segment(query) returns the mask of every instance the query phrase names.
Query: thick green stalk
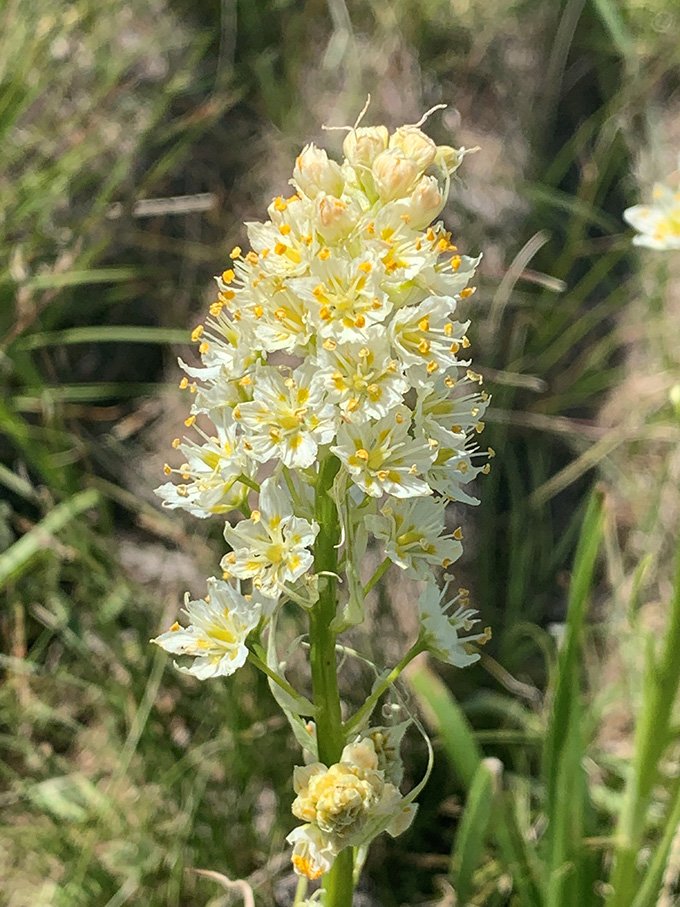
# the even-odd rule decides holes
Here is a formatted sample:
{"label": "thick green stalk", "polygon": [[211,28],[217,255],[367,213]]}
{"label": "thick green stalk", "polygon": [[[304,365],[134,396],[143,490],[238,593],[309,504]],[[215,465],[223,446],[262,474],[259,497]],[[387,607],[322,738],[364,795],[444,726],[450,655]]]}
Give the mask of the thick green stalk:
{"label": "thick green stalk", "polygon": [[671,715],[680,684],[680,660],[677,655],[680,650],[680,548],[678,553],[674,591],[663,649],[658,662],[651,656],[647,662],[642,711],[637,723],[633,764],[616,833],[615,865],[611,880],[612,893],[607,901],[607,907],[626,907],[632,903],[637,889],[637,859],[645,831],[646,818],[652,789],[657,780],[659,763],[668,742]]}
{"label": "thick green stalk", "polygon": [[[329,456],[320,463],[315,498],[315,518],[320,528],[314,546],[314,567],[319,579],[319,599],[310,612],[310,656],[319,760],[329,766],[338,762],[345,744],[337,679],[336,634],[330,629],[337,610],[336,578],[340,537],[340,525],[336,506],[330,494],[340,464],[336,457]],[[349,847],[338,855],[331,870],[324,879],[324,907],[351,907],[353,898],[353,852]]]}

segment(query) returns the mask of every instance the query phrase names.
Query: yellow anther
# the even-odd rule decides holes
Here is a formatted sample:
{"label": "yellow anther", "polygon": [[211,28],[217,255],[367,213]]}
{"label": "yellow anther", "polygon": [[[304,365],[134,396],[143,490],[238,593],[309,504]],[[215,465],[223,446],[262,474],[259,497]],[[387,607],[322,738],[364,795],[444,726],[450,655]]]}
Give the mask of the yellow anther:
{"label": "yellow anther", "polygon": [[427,316],[423,318],[418,322],[418,327],[421,331],[425,332],[429,331],[430,325],[429,317]]}
{"label": "yellow anther", "polygon": [[251,516],[250,518],[254,523],[258,523],[261,519],[261,513],[260,511],[255,509],[251,512]]}
{"label": "yellow anther", "polygon": [[324,247],[318,253],[318,258],[323,261],[328,260],[331,256],[330,248]]}
{"label": "yellow anther", "polygon": [[327,338],[327,339],[323,341],[322,345],[325,350],[330,352],[334,351],[337,347],[337,342],[331,338]]}
{"label": "yellow anther", "polygon": [[175,621],[170,628],[170,631],[175,632],[179,631],[181,628],[181,624],[180,626],[179,622]]}
{"label": "yellow anther", "polygon": [[480,421],[475,426],[475,430],[477,434],[482,433],[485,427],[485,423]]}
{"label": "yellow anther", "polygon": [[486,475],[490,474],[491,468],[491,464],[487,463],[481,468],[481,472]]}
{"label": "yellow anther", "polygon": [[254,310],[253,310],[255,315],[258,319],[262,317],[264,310],[263,306],[259,304],[255,305]]}
{"label": "yellow anther", "polygon": [[496,452],[495,451],[492,447],[488,447],[487,452],[488,458],[492,458],[496,456]]}
{"label": "yellow anther", "polygon": [[220,315],[224,307],[224,303],[220,301],[216,301],[211,304],[209,308],[209,313],[215,317]]}
{"label": "yellow anther", "polygon": [[327,306],[322,306],[319,312],[319,317],[323,320],[330,320],[331,316],[331,309]]}
{"label": "yellow anther", "polygon": [[230,284],[234,280],[235,276],[235,271],[232,269],[226,269],[221,276],[222,281],[226,284]]}
{"label": "yellow anther", "polygon": [[191,334],[191,340],[196,343],[200,338],[204,332],[204,326],[201,324],[194,328]]}
{"label": "yellow anther", "polygon": [[189,383],[188,379],[185,375],[180,381],[179,384],[179,388],[183,390],[187,388]]}
{"label": "yellow anther", "polygon": [[254,265],[258,263],[259,257],[257,253],[251,250],[246,254],[245,259],[249,264]]}
{"label": "yellow anther", "polygon": [[453,255],[450,260],[450,265],[453,270],[456,271],[459,269],[462,260],[460,255]]}
{"label": "yellow anther", "polygon": [[286,253],[288,246],[281,242],[277,242],[274,247],[274,252],[278,255],[282,255]]}
{"label": "yellow anther", "polygon": [[425,355],[429,353],[431,348],[431,344],[427,339],[423,338],[418,345],[418,349],[421,354]]}
{"label": "yellow anther", "polygon": [[242,254],[242,250],[240,246],[235,246],[230,253],[230,258],[235,260],[240,258]]}
{"label": "yellow anther", "polygon": [[290,224],[284,224],[279,225],[278,230],[281,235],[286,236],[291,233],[291,228]]}
{"label": "yellow anther", "polygon": [[230,301],[234,299],[236,294],[233,290],[225,290],[220,293],[219,299],[225,301],[225,302]]}
{"label": "yellow anther", "polygon": [[163,466],[163,471],[166,476],[168,476],[172,474],[172,469],[169,464],[165,463]]}
{"label": "yellow anther", "polygon": [[458,541],[462,541],[463,539],[463,532],[461,527],[457,527],[452,534],[454,539]]}
{"label": "yellow anther", "polygon": [[366,323],[365,317],[361,314],[356,316],[354,323],[355,326],[360,329],[364,327]]}
{"label": "yellow anther", "polygon": [[184,421],[184,425],[189,428],[192,427],[196,420],[196,416],[195,415],[191,415],[186,419]]}
{"label": "yellow anther", "polygon": [[282,212],[286,210],[287,206],[287,203],[280,195],[273,200],[273,205],[276,211]]}
{"label": "yellow anther", "polygon": [[280,307],[275,310],[274,314],[278,321],[282,321],[286,318],[287,314],[288,314],[286,308]]}
{"label": "yellow anther", "polygon": [[462,345],[464,349],[465,349],[469,348],[471,344],[468,337],[465,334],[462,339]]}
{"label": "yellow anther", "polygon": [[175,438],[171,443],[171,445],[173,449],[177,449],[180,445],[181,441],[180,442],[180,438]]}
{"label": "yellow anther", "polygon": [[369,460],[369,454],[367,450],[363,448],[359,448],[355,454],[357,458],[366,462]]}
{"label": "yellow anther", "polygon": [[[210,345],[207,341],[205,341],[199,345],[198,350],[200,354],[204,354],[208,352]],[[195,385],[191,389],[193,392],[195,389]]]}
{"label": "yellow anther", "polygon": [[438,365],[435,360],[430,360],[426,366],[426,370],[428,374],[433,374],[438,369]]}
{"label": "yellow anther", "polygon": [[460,292],[460,296],[462,299],[466,299],[472,296],[476,291],[476,287],[467,287]]}
{"label": "yellow anther", "polygon": [[370,273],[372,270],[372,264],[369,262],[362,262],[358,267],[358,269],[366,274]]}
{"label": "yellow anther", "polygon": [[450,352],[454,354],[454,355],[458,353],[460,348],[459,344],[455,341],[450,345]]}
{"label": "yellow anther", "polygon": [[377,477],[378,477],[380,481],[385,481],[389,478],[390,472],[389,474],[389,470],[383,469],[384,470],[379,470],[377,473]]}

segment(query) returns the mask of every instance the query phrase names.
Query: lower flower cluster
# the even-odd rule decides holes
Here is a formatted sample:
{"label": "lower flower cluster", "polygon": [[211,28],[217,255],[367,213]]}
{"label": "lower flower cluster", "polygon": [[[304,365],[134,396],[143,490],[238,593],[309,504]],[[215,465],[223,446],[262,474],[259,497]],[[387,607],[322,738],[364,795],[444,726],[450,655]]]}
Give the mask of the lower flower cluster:
{"label": "lower flower cluster", "polygon": [[307,823],[294,829],[286,838],[293,846],[292,862],[297,873],[313,880],[328,872],[338,853],[346,847],[357,847],[368,843],[383,830],[396,837],[408,828],[417,808],[400,794],[397,786],[386,779],[387,766],[381,768],[374,741],[369,736],[345,747],[339,762],[328,767],[319,761],[294,770],[294,788],[297,796],[292,806],[293,815]]}

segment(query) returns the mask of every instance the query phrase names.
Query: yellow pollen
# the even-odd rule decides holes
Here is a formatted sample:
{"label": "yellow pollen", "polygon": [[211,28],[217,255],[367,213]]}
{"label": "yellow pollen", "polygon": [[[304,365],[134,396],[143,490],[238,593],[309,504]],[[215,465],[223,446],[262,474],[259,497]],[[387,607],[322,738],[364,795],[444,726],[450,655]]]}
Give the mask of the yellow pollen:
{"label": "yellow pollen", "polygon": [[462,345],[464,349],[466,349],[470,347],[470,342],[467,336],[463,336],[462,341]]}
{"label": "yellow pollen", "polygon": [[292,862],[297,871],[312,881],[320,878],[323,873],[321,869],[313,869],[313,864],[309,858],[296,854],[292,855]]}
{"label": "yellow pollen", "polygon": [[231,250],[230,254],[230,258],[234,259],[238,259],[240,258],[242,254],[242,250],[240,246],[236,246]]}
{"label": "yellow pollen", "polygon": [[319,315],[322,320],[329,320],[331,317],[331,309],[327,306],[323,306],[320,310]]}
{"label": "yellow pollen", "polygon": [[430,352],[431,344],[427,339],[422,339],[418,345],[418,349],[421,354],[425,355]]}
{"label": "yellow pollen", "polygon": [[366,462],[369,460],[369,454],[367,450],[363,448],[359,448],[355,454],[357,458]]}
{"label": "yellow pollen", "polygon": [[172,469],[167,463],[163,465],[163,471],[166,476],[168,476],[172,474]]}
{"label": "yellow pollen", "polygon": [[370,262],[362,262],[358,267],[360,271],[364,272],[366,274],[370,273],[372,269],[372,266]]}
{"label": "yellow pollen", "polygon": [[463,539],[463,532],[461,527],[458,527],[453,533],[453,538],[457,540],[458,541],[462,541]]}
{"label": "yellow pollen", "polygon": [[366,229],[366,233],[369,235],[374,235],[375,233],[375,224],[372,222],[367,225]]}
{"label": "yellow pollen", "polygon": [[281,321],[285,320],[287,313],[287,309],[280,307],[275,310],[274,314],[277,319]]}
{"label": "yellow pollen", "polygon": [[192,427],[196,420],[196,415],[192,415],[185,419],[183,424],[187,427]]}
{"label": "yellow pollen", "polygon": [[462,299],[466,299],[473,295],[476,291],[476,287],[467,287],[460,292],[460,296]]}
{"label": "yellow pollen", "polygon": [[438,368],[438,364],[433,360],[431,360],[427,365],[426,370],[428,374],[431,374],[435,372]]}
{"label": "yellow pollen", "polygon": [[425,316],[427,317],[422,318],[418,323],[418,327],[421,331],[425,332],[429,331],[430,324],[429,317]]}
{"label": "yellow pollen", "polygon": [[222,281],[226,284],[230,284],[235,278],[235,273],[233,269],[226,269],[221,276]]}
{"label": "yellow pollen", "polygon": [[171,443],[172,449],[176,449],[180,446],[180,442],[181,443],[179,438],[175,438]]}
{"label": "yellow pollen", "polygon": [[254,307],[254,311],[253,309],[255,315],[258,319],[262,317],[264,310],[262,305],[259,304]]}
{"label": "yellow pollen", "polygon": [[454,271],[458,270],[461,264],[462,258],[458,255],[454,255],[450,260],[451,267]]}
{"label": "yellow pollen", "polygon": [[229,301],[234,299],[236,294],[233,290],[226,289],[220,293],[220,300]]}
{"label": "yellow pollen", "polygon": [[179,622],[175,621],[170,628],[170,631],[175,632],[179,631],[181,628],[181,624],[180,626]]}
{"label": "yellow pollen", "polygon": [[277,242],[274,247],[274,251],[277,255],[281,255],[285,254],[288,248],[285,244],[281,242]]}
{"label": "yellow pollen", "polygon": [[[199,345],[198,350],[200,354],[204,354],[209,351],[210,345],[208,342],[204,342]],[[196,387],[194,384],[191,388],[191,391],[194,392]]]}
{"label": "yellow pollen", "polygon": [[492,447],[488,447],[487,452],[488,458],[492,458],[496,456],[496,452],[495,451]]}
{"label": "yellow pollen", "polygon": [[286,236],[291,233],[291,228],[290,224],[283,223],[278,227],[279,233],[284,236]]}
{"label": "yellow pollen", "polygon": [[325,261],[329,259],[331,255],[330,249],[324,247],[319,251],[318,256],[319,259]]}
{"label": "yellow pollen", "polygon": [[220,315],[224,307],[224,303],[220,301],[216,301],[211,304],[209,308],[209,313],[215,317]]}
{"label": "yellow pollen", "polygon": [[287,203],[282,197],[278,196],[273,201],[273,205],[275,209],[280,212],[285,211],[287,207]]}
{"label": "yellow pollen", "polygon": [[327,351],[334,351],[337,347],[337,342],[331,338],[327,338],[322,344],[323,348]]}
{"label": "yellow pollen", "polygon": [[250,517],[253,523],[258,523],[261,519],[261,512],[258,510],[253,510]]}
{"label": "yellow pollen", "polygon": [[189,383],[188,379],[185,375],[180,381],[179,384],[179,388],[183,390],[187,388]]}
{"label": "yellow pollen", "polygon": [[481,468],[481,472],[486,475],[490,474],[491,468],[491,464],[487,463]]}
{"label": "yellow pollen", "polygon": [[356,317],[354,322],[355,326],[359,328],[363,328],[366,324],[366,320],[364,316],[360,314]]}
{"label": "yellow pollen", "polygon": [[192,331],[191,336],[191,340],[196,343],[202,335],[204,331],[204,327],[201,323]]}

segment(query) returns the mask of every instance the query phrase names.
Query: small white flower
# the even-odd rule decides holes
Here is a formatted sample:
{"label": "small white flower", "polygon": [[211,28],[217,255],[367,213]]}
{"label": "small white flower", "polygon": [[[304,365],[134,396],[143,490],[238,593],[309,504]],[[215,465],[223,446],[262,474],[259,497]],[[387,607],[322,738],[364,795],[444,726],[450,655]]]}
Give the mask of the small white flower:
{"label": "small white flower", "polygon": [[447,568],[462,555],[462,545],[454,535],[443,535],[445,524],[444,514],[446,502],[436,501],[430,497],[391,501],[382,507],[379,514],[366,517],[366,526],[373,535],[384,543],[386,556],[414,578],[427,580],[431,575],[433,565]]}
{"label": "small white flower", "polygon": [[437,152],[437,147],[432,139],[416,126],[407,125],[399,128],[390,136],[389,147],[399,149],[402,153],[416,164],[419,170],[423,171],[434,162]]}
{"label": "small white flower", "polygon": [[377,326],[367,329],[365,340],[352,343],[336,344],[333,340],[322,350],[321,361],[324,366],[324,373],[329,399],[338,404],[343,416],[349,421],[381,418],[402,401],[409,387],[397,360],[393,358],[384,330]]}
{"label": "small white flower", "polygon": [[293,829],[286,838],[287,843],[293,844],[292,861],[295,872],[299,875],[304,876],[311,880],[316,880],[329,871],[337,853],[332,844],[319,828],[311,823]]}
{"label": "small white flower", "polygon": [[257,625],[262,614],[262,600],[243,596],[234,586],[211,577],[208,581],[208,594],[205,599],[191,601],[187,592],[184,611],[190,622],[185,629],[177,622],[166,632],[151,641],[172,654],[193,656],[193,663],[187,667],[177,666],[180,670],[203,680],[213,677],[231,675],[246,662],[248,651],[245,638]]}
{"label": "small white flower", "polygon": [[164,471],[177,473],[183,481],[179,484],[165,483],[154,490],[163,502],[163,506],[172,509],[183,509],[202,519],[214,514],[229,512],[238,507],[243,500],[247,489],[239,480],[239,476],[252,476],[252,466],[244,452],[240,439],[228,411],[221,413],[213,413],[214,417],[219,420],[210,436],[202,432],[205,443],[200,445],[192,441],[176,444],[177,449],[185,456],[185,462],[174,471],[167,465]]}
{"label": "small white flower", "polygon": [[465,667],[479,660],[480,654],[469,649],[468,644],[476,642],[482,645],[491,637],[488,628],[482,633],[460,637],[459,631],[469,631],[478,621],[475,616],[477,612],[462,605],[450,614],[451,608],[461,600],[468,601],[463,589],[451,602],[442,607],[442,600],[446,592],[446,586],[443,591],[431,582],[425,588],[419,600],[419,605],[421,624],[421,634],[431,654],[443,662],[459,667]]}
{"label": "small white flower", "polygon": [[456,366],[470,364],[457,359],[469,323],[463,324],[451,321],[450,317],[455,308],[455,300],[447,297],[430,297],[416,306],[403,308],[397,311],[389,326],[389,336],[396,353],[403,365],[410,369],[409,374],[415,384],[431,386],[433,374],[443,372]]}
{"label": "small white flower", "polygon": [[295,516],[290,496],[280,485],[281,478],[271,476],[262,483],[259,499],[259,510],[253,511],[250,519],[241,521],[234,527],[227,524],[223,533],[226,540],[234,549],[222,559],[221,565],[225,573],[241,578],[252,578],[254,587],[266,598],[278,598],[287,583],[293,583],[309,570],[313,562],[313,555],[308,549],[312,546],[319,529],[317,524]]}
{"label": "small white flower", "polygon": [[335,436],[335,408],[324,401],[325,392],[323,378],[310,364],[299,367],[287,379],[274,367],[262,367],[255,374],[252,401],[237,406],[233,412],[234,418],[243,428],[247,445],[255,458],[261,463],[278,457],[288,468],[306,468],[315,461],[319,444],[329,443]]}
{"label": "small white flower", "polygon": [[348,162],[358,171],[361,179],[363,168],[370,168],[377,155],[387,148],[389,136],[388,130],[383,125],[374,127],[358,127],[349,131],[343,142],[343,151]]}
{"label": "small white flower", "polygon": [[411,412],[406,406],[398,406],[376,423],[354,423],[341,426],[337,436],[337,445],[331,448],[345,466],[355,484],[371,497],[379,497],[385,493],[402,498],[431,494],[431,489],[422,477],[436,456],[432,448],[424,439],[415,439],[410,436]]}
{"label": "small white flower", "polygon": [[653,200],[651,205],[637,205],[625,210],[623,217],[638,233],[633,240],[633,244],[659,250],[669,250],[680,249],[680,191],[663,184],[655,184],[652,195]]}
{"label": "small white flower", "polygon": [[407,155],[400,149],[392,147],[377,155],[372,165],[372,172],[376,187],[382,201],[385,202],[404,197],[410,193],[422,171],[417,161]]}

